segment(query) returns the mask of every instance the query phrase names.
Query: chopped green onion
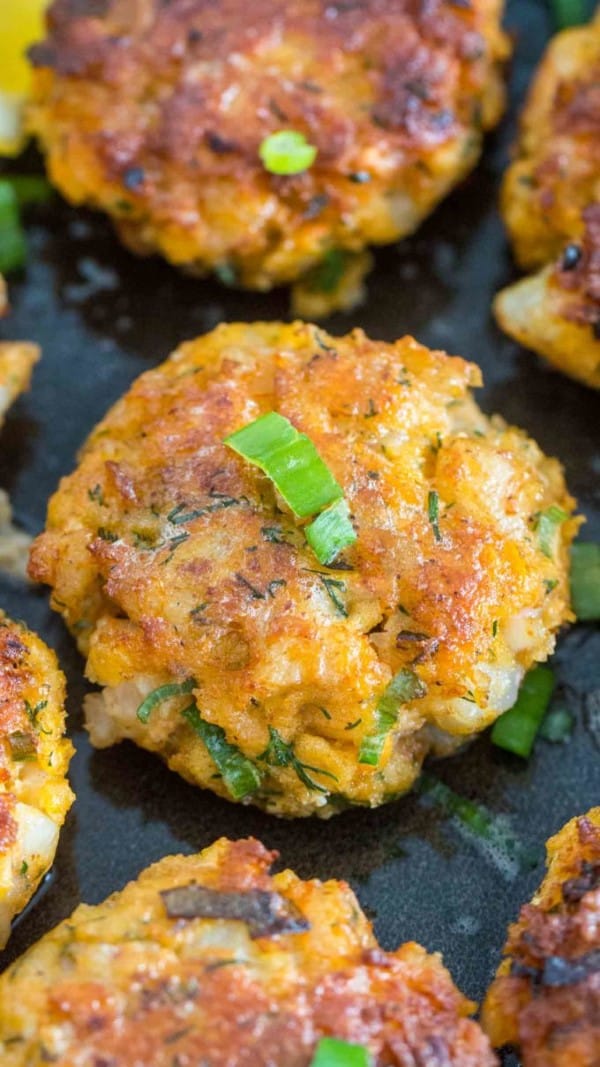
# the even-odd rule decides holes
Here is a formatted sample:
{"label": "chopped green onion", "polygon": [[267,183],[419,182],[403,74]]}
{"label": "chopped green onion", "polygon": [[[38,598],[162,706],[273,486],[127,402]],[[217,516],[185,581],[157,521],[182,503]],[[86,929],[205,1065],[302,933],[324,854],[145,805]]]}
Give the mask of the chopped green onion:
{"label": "chopped green onion", "polygon": [[26,260],[27,251],[24,233],[21,225],[17,195],[9,180],[0,180],[0,273],[8,274],[23,267]]}
{"label": "chopped green onion", "polygon": [[35,739],[29,734],[23,731],[16,731],[8,735],[8,740],[13,760],[18,761],[23,761],[31,759],[35,755],[36,749]]}
{"label": "chopped green onion", "polygon": [[578,619],[584,621],[600,620],[600,544],[591,542],[582,542],[571,545],[571,567],[570,578],[572,607]]}
{"label": "chopped green onion", "polygon": [[544,719],[539,731],[539,736],[548,741],[554,743],[562,743],[568,740],[573,732],[574,722],[574,716],[569,710],[563,707],[558,707],[550,710]]}
{"label": "chopped green onion", "polygon": [[428,515],[433,531],[436,542],[440,542],[442,539],[439,527],[439,494],[435,491],[430,491],[428,495]]}
{"label": "chopped green onion", "polygon": [[273,174],[286,176],[298,174],[308,169],[315,161],[317,154],[317,149],[307,141],[303,133],[292,130],[280,130],[266,137],[262,142],[259,148],[259,156],[266,170]]}
{"label": "chopped green onion", "polygon": [[310,524],[305,529],[305,535],[309,544],[320,563],[329,566],[343,549],[353,544],[356,540],[356,534],[351,522],[347,502],[341,499],[325,510]]}
{"label": "chopped green onion", "polygon": [[553,693],[555,682],[553,671],[549,667],[537,666],[527,673],[521,685],[516,704],[498,718],[492,730],[491,737],[494,744],[525,758],[530,755],[536,735],[540,727]]}
{"label": "chopped green onion", "polygon": [[515,872],[520,869],[528,870],[537,865],[540,859],[537,849],[533,850],[520,840],[513,830],[507,816],[492,813],[484,806],[457,793],[439,779],[429,773],[423,772],[417,784],[417,791],[426,802],[432,803],[446,816],[454,820],[457,829],[475,845],[481,847],[487,859],[495,863],[501,871],[516,867]]}
{"label": "chopped green onion", "polygon": [[234,266],[226,261],[217,264],[213,268],[216,275],[221,283],[228,287],[233,287],[237,284],[238,278],[237,272]]}
{"label": "chopped green onion", "polygon": [[550,0],[550,4],[555,24],[558,29],[562,29],[572,26],[581,24],[587,21],[588,16],[587,7],[585,0]]}
{"label": "chopped green onion", "polygon": [[360,1045],[354,1044],[335,1038],[321,1038],[316,1048],[310,1067],[370,1067],[372,1061],[367,1049]]}
{"label": "chopped green onion", "polygon": [[201,716],[195,704],[193,704],[183,710],[181,714],[204,743],[210,755],[222,776],[226,788],[234,799],[239,800],[256,792],[261,785],[261,775],[253,763],[243,755],[237,747],[227,741],[225,731],[218,725],[206,722]]}
{"label": "chopped green onion", "polygon": [[196,683],[195,679],[191,678],[182,683],[167,683],[160,686],[151,691],[137,709],[137,717],[140,722],[147,724],[153,710],[161,703],[165,700],[173,697],[190,693],[196,687]]}
{"label": "chopped green onion", "polygon": [[407,702],[424,696],[426,691],[425,686],[413,671],[406,669],[402,669],[391,680],[380,698],[375,710],[375,725],[373,731],[365,736],[362,741],[359,754],[359,763],[363,764],[376,765],[379,761],[385,742],[390,731],[396,724],[400,707]]}
{"label": "chopped green onion", "polygon": [[6,175],[5,180],[13,187],[19,206],[24,207],[46,203],[54,194],[54,190],[46,178],[40,175]]}
{"label": "chopped green onion", "polygon": [[471,800],[458,794],[443,782],[434,776],[424,772],[418,782],[418,790],[420,794],[426,796],[439,806],[446,815],[456,817],[470,831],[480,837],[489,837],[491,831],[495,824],[495,817],[482,806]]}
{"label": "chopped green onion", "polygon": [[538,514],[535,527],[538,535],[539,544],[540,548],[544,555],[551,559],[554,557],[554,546],[557,530],[562,523],[568,519],[568,513],[561,508],[555,505],[551,506]]}
{"label": "chopped green onion", "polygon": [[273,482],[280,494],[297,517],[303,518],[315,514],[342,497],[343,491],[307,436],[298,432],[286,418],[275,412],[269,412],[227,437],[224,443],[244,458],[264,471]]}
{"label": "chopped green onion", "polygon": [[321,261],[304,276],[303,282],[310,292],[332,293],[337,289],[345,273],[348,260],[347,254],[340,249],[333,248],[326,253]]}

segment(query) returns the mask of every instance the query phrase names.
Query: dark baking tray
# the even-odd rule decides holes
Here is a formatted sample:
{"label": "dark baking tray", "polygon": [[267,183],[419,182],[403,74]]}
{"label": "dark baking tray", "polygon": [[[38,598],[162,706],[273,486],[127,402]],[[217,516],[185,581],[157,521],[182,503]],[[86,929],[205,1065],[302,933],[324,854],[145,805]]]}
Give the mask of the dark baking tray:
{"label": "dark baking tray", "polygon": [[[480,999],[498,961],[506,925],[540,879],[543,841],[568,819],[600,800],[600,632],[578,625],[562,636],[555,659],[562,699],[577,716],[576,730],[568,745],[539,741],[529,763],[502,753],[483,736],[463,754],[435,765],[432,771],[461,795],[477,800],[506,822],[527,852],[515,863],[506,851],[469,836],[441,809],[414,795],[374,812],[357,809],[331,819],[284,822],[191,788],[153,757],[128,743],[96,753],[81,728],[82,663],[60,620],[50,612],[46,593],[5,578],[0,584],[0,604],[12,615],[27,621],[56,649],[69,680],[69,729],[77,749],[70,776],[78,798],[62,834],[56,864],[34,901],[18,920],[2,962],[7,963],[82,901],[97,902],[167,852],[199,850],[220,835],[257,835],[302,876],[346,878],[351,882],[386,948],[410,938],[442,952],[458,983],[469,994]],[[138,261],[121,249],[106,220],[71,209],[57,200],[29,220],[30,262],[25,276],[11,285],[12,316],[1,327],[1,335],[34,339],[43,346],[43,359],[35,372],[32,392],[13,408],[2,436],[0,483],[10,491],[18,522],[32,534],[43,526],[47,499],[61,475],[73,469],[77,448],[98,419],[139,373],[161,361],[180,341],[206,331],[222,320],[289,317],[286,293],[263,296],[230,292],[216,284],[186,279],[158,260]],[[588,520],[583,536],[599,538],[599,396],[560,376],[501,336],[489,317],[490,296],[513,272],[496,206],[498,181],[512,136],[516,109],[551,28],[542,2],[519,0],[509,7],[507,23],[516,35],[516,56],[511,75],[511,110],[499,133],[491,138],[479,170],[441,207],[413,239],[379,252],[366,306],[326,323],[336,333],[360,324],[372,337],[391,339],[409,332],[427,344],[468,356],[482,364],[486,383],[480,398],[485,411],[497,411],[535,436],[544,449],[564,461],[570,486]]]}

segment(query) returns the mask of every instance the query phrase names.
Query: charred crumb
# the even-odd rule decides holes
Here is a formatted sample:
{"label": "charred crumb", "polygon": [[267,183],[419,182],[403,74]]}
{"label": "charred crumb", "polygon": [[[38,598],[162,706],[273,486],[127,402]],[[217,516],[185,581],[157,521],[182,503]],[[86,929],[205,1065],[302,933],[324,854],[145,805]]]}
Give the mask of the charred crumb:
{"label": "charred crumb", "polygon": [[145,170],[141,167],[136,166],[128,168],[124,173],[123,178],[123,184],[129,191],[134,191],[140,188],[145,183]]}
{"label": "charred crumb", "polygon": [[312,197],[303,213],[303,218],[307,220],[317,218],[330,203],[330,198],[328,194],[320,194]]}
{"label": "charred crumb", "polygon": [[310,929],[310,924],[294,904],[277,893],[263,890],[250,890],[246,892],[223,892],[192,883],[186,886],[172,888],[160,892],[169,919],[220,919],[245,922],[252,938],[265,937],[304,932]]}
{"label": "charred crumb", "polygon": [[576,268],[580,261],[582,256],[582,250],[577,244],[568,244],[564,250],[561,261],[561,270],[566,271],[570,271]]}
{"label": "charred crumb", "polygon": [[564,882],[562,888],[562,892],[563,900],[568,904],[576,904],[580,902],[587,893],[600,888],[600,862],[591,864],[585,860],[581,865],[581,871],[580,875]]}
{"label": "charred crumb", "polygon": [[561,988],[579,983],[600,972],[600,948],[575,958],[570,959],[557,955],[548,956],[539,966],[524,964],[518,961],[512,961],[510,972],[512,976],[526,978],[532,982],[535,987],[542,988]]}
{"label": "charred crumb", "polygon": [[208,147],[216,154],[225,154],[232,153],[238,150],[238,145],[232,140],[224,137],[213,131],[208,131],[205,135],[205,141]]}

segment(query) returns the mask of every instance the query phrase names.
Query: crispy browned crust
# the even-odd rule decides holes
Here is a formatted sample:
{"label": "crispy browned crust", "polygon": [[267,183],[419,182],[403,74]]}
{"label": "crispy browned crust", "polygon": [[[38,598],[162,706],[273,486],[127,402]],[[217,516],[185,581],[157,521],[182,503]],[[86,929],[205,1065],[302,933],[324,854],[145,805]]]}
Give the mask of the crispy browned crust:
{"label": "crispy browned crust", "polygon": [[52,825],[60,826],[74,798],[65,777],[73,746],[64,738],[65,722],[65,680],[54,655],[36,635],[0,612],[0,947],[5,943],[10,920],[29,900],[53,859],[56,842],[46,843],[52,836]]}
{"label": "crispy browned crust", "polygon": [[600,19],[598,16],[590,25],[564,31],[556,36],[549,45],[534,79],[523,114],[516,159],[506,173],[502,193],[502,209],[518,262],[525,268],[539,267],[558,256],[568,241],[581,239],[584,228],[583,210],[600,200]]}
{"label": "crispy browned crust", "polygon": [[595,808],[584,817],[574,819],[548,842],[548,873],[532,903],[522,908],[518,922],[510,928],[503,962],[486,998],[481,1018],[494,1046],[511,1045],[520,1049],[524,1067],[596,1067],[600,1061],[600,808]]}
{"label": "crispy browned crust", "polygon": [[[563,317],[578,324],[585,324],[590,326],[596,340],[600,342],[600,202],[589,206],[583,212],[584,233],[580,244],[571,243],[560,258],[555,269],[556,284],[564,291],[566,297],[563,302]],[[600,139],[600,124],[597,132]]]}
{"label": "crispy browned crust", "polygon": [[500,291],[493,305],[500,326],[513,338],[549,360],[558,369],[589,386],[600,389],[600,16],[589,25],[564,31],[551,41],[534,79],[523,114],[516,159],[505,175],[502,191],[502,211],[518,262],[525,268],[540,268],[538,272]]}
{"label": "crispy browned crust", "polygon": [[[40,351],[37,345],[28,342],[12,341],[0,341],[0,427],[5,413],[15,399],[24,391],[29,388],[33,368],[40,357]],[[7,315],[10,309],[7,286],[4,278],[0,274],[0,319]]]}
{"label": "crispy browned crust", "polygon": [[499,324],[513,338],[546,358],[561,371],[591,387],[600,389],[600,204],[592,204],[582,212],[584,229],[582,237],[569,243],[553,263],[503,290],[495,297],[494,311]]}
{"label": "crispy browned crust", "polygon": [[[380,949],[351,889],[343,882],[302,882],[289,870],[273,877],[268,869],[277,856],[253,840],[232,842],[222,839],[199,856],[171,856],[145,871],[137,881],[96,908],[81,907],[0,978],[0,1050],[4,1067],[37,1067],[50,1061],[57,1067],[79,1063],[120,1067],[210,1063],[212,1067],[308,1067],[319,1038],[329,1035],[367,1046],[375,1067],[490,1067],[497,1062],[482,1031],[468,1016],[474,1006],[459,993],[438,957],[409,942],[392,954]],[[212,915],[238,913],[241,918],[169,918],[169,890],[194,883],[205,888],[195,896],[210,897]],[[289,928],[275,933],[268,922],[269,912],[292,915]],[[263,928],[246,925],[244,914],[256,915],[259,900],[268,924]]]}
{"label": "crispy browned crust", "polygon": [[[504,102],[499,66],[507,51],[496,0],[452,4],[446,0],[329,2],[325,0],[256,0],[171,0],[114,0],[82,2],[56,0],[50,9],[47,39],[30,53],[37,71],[30,124],[46,150],[51,178],[71,200],[102,207],[114,217],[123,240],[138,252],[159,250],[173,262],[200,270],[216,269],[258,289],[297,278],[334,247],[356,252],[369,243],[385,243],[409,231],[477,160],[483,130],[496,123]],[[318,150],[317,162],[300,176],[279,178],[266,172],[257,155],[262,139],[281,128],[302,131]]]}
{"label": "crispy browned crust", "polygon": [[[338,339],[309,324],[229,324],[184,345],[164,364],[140,377],[89,438],[76,471],[64,480],[49,505],[47,529],[32,547],[30,574],[53,587],[53,604],[63,615],[87,658],[87,676],[130,704],[131,714],[112,714],[114,726],[104,735],[90,719],[95,743],[107,745],[125,736],[161,754],[180,774],[229,796],[203,746],[172,703],[143,725],[134,704],[162,682],[195,678],[197,707],[259,768],[265,789],[252,799],[279,814],[331,813],[335,804],[381,802],[411,787],[426,752],[442,738],[457,745],[484,727],[514,700],[521,673],[552,650],[556,628],[568,619],[568,546],[579,520],[562,523],[551,558],[542,550],[536,531],[538,513],[552,505],[573,510],[560,467],[523,434],[479,413],[468,388],[480,378],[475,365],[424,348],[408,336],[392,345],[369,340],[360,330]],[[345,491],[357,533],[356,543],[329,568],[319,566],[297,522],[265,476],[222,444],[227,435],[270,410],[277,410],[311,438]],[[373,729],[377,700],[399,669],[413,670],[426,693],[404,704],[376,768],[359,762],[360,742]],[[316,785],[308,787],[292,768],[265,757],[273,726],[315,772]],[[438,537],[429,514],[431,492],[440,504]]]}

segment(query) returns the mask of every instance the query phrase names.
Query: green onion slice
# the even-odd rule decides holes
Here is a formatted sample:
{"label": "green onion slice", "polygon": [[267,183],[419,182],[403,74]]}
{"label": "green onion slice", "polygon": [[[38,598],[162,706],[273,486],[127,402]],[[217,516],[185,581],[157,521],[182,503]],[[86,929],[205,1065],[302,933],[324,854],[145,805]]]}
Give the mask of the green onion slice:
{"label": "green onion slice", "polygon": [[391,680],[380,698],[375,710],[375,728],[362,739],[359,755],[359,763],[373,765],[378,763],[386,740],[389,733],[397,721],[399,710],[404,703],[424,696],[426,691],[425,686],[415,673],[408,669],[402,669]]}
{"label": "green onion slice", "polygon": [[600,544],[591,542],[574,543],[571,548],[571,567],[570,578],[572,607],[578,619],[584,621],[591,621],[600,620]]}
{"label": "green onion slice", "polygon": [[537,666],[527,673],[522,683],[517,700],[513,707],[499,717],[494,725],[491,734],[492,742],[499,747],[514,753],[524,758],[529,758],[535,738],[547,710],[555,685],[554,673],[549,667]]}
{"label": "green onion slice", "polygon": [[35,739],[29,734],[23,731],[15,731],[7,736],[11,752],[12,759],[16,761],[23,761],[31,759],[35,755],[36,749]]}
{"label": "green onion slice", "polygon": [[418,791],[440,807],[443,813],[448,816],[457,818],[470,832],[481,838],[490,839],[496,835],[496,824],[495,817],[483,806],[455,792],[443,782],[431,774],[423,772],[418,782]]}
{"label": "green onion slice", "polygon": [[191,678],[182,683],[167,683],[158,687],[151,691],[137,709],[137,717],[141,723],[147,724],[153,710],[163,701],[176,696],[188,694],[196,687],[196,683],[195,679]]}
{"label": "green onion slice", "polygon": [[54,194],[54,190],[46,178],[41,175],[7,175],[5,180],[11,185],[16,195],[17,201],[20,207],[25,207],[47,203]]}
{"label": "green onion slice", "polygon": [[322,260],[306,273],[302,280],[310,292],[332,293],[337,289],[345,274],[349,259],[348,254],[340,249],[332,248],[326,252]]}
{"label": "green onion slice", "polygon": [[315,555],[321,564],[326,565],[332,563],[342,550],[353,544],[356,540],[356,534],[350,519],[349,509],[346,500],[340,499],[324,511],[310,524],[305,529],[305,536]]}
{"label": "green onion slice", "polygon": [[372,1061],[367,1049],[360,1045],[354,1044],[335,1038],[326,1037],[321,1039],[316,1048],[310,1067],[370,1067]]}
{"label": "green onion slice", "polygon": [[428,517],[431,524],[436,542],[440,542],[442,538],[439,526],[439,494],[435,491],[430,491],[428,495]]}
{"label": "green onion slice", "polygon": [[206,722],[201,716],[195,704],[193,704],[183,710],[181,714],[204,743],[210,755],[222,776],[224,784],[232,797],[238,800],[255,793],[261,785],[261,775],[253,763],[243,755],[237,747],[227,741],[225,731],[218,725]]}
{"label": "green onion slice", "polygon": [[556,534],[558,529],[562,523],[568,519],[568,513],[561,508],[555,505],[551,506],[538,514],[535,527],[538,535],[539,544],[540,548],[544,555],[553,560]]}
{"label": "green onion slice", "polygon": [[558,29],[562,29],[572,26],[581,24],[587,21],[588,17],[588,12],[585,0],[550,0],[550,4],[555,24]]}
{"label": "green onion slice", "polygon": [[266,170],[273,174],[286,176],[298,174],[308,169],[315,161],[317,154],[317,148],[309,143],[303,133],[292,130],[280,130],[266,137],[262,142],[259,148],[259,156]]}
{"label": "green onion slice", "polygon": [[491,812],[481,804],[455,792],[441,780],[424,771],[417,784],[417,791],[427,804],[433,804],[444,816],[454,820],[458,830],[466,835],[475,845],[479,842],[484,843],[485,853],[488,860],[496,854],[505,869],[504,860],[517,865],[517,870],[527,871],[537,865],[540,859],[537,849],[533,850],[516,835],[508,818]]}
{"label": "green onion slice", "polygon": [[297,517],[303,518],[315,514],[342,497],[343,491],[307,436],[297,431],[286,417],[271,411],[227,437],[224,443],[244,458],[264,471],[273,482],[280,494]]}
{"label": "green onion slice", "polygon": [[21,225],[17,195],[10,181],[6,180],[0,180],[0,273],[8,274],[23,267],[25,263],[27,252],[25,236]]}
{"label": "green onion slice", "polygon": [[566,707],[558,707],[550,710],[544,719],[539,731],[539,736],[552,743],[564,743],[570,738],[573,732],[575,720],[573,715]]}

